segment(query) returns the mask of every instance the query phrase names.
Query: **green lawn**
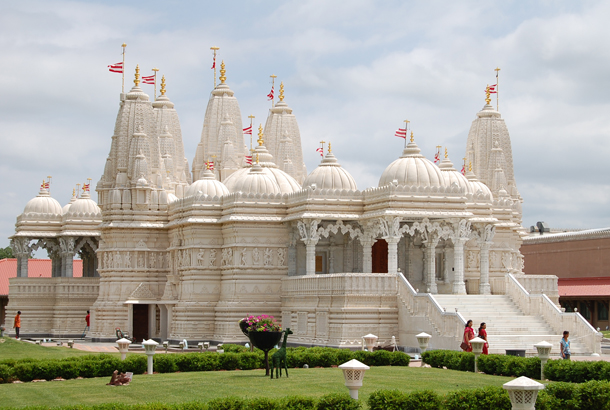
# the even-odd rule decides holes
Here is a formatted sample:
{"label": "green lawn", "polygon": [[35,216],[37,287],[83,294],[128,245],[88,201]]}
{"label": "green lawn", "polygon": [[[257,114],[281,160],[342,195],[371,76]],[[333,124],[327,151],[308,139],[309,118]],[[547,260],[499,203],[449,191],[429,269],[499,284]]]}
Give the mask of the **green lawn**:
{"label": "green lawn", "polygon": [[601,331],[601,332],[603,335],[603,337],[608,338],[610,338],[610,330],[604,330],[606,331]]}
{"label": "green lawn", "polygon": [[[5,407],[43,406],[52,407],[67,405],[89,405],[112,402],[119,402],[129,404],[152,402],[172,403],[194,401],[208,401],[215,398],[234,395],[245,398],[258,396],[281,397],[292,395],[301,395],[318,397],[328,393],[348,391],[344,384],[342,371],[336,368],[289,369],[290,378],[270,379],[264,376],[264,370],[203,372],[144,375],[136,375],[131,385],[116,387],[106,385],[110,378],[103,378],[16,384],[0,384],[0,406]],[[360,398],[366,400],[373,391],[379,389],[398,389],[405,392],[423,389],[430,389],[443,394],[456,389],[484,387],[490,385],[500,386],[513,378],[469,373],[449,370],[409,367],[373,367],[365,374],[364,385],[360,391]]]}
{"label": "green lawn", "polygon": [[[15,339],[5,337],[0,339],[0,360],[11,359],[15,359],[17,360],[26,358],[45,359],[61,359],[74,356],[80,356],[90,354],[92,353],[66,347],[47,347],[38,345],[23,341],[19,341]],[[116,355],[121,355],[117,351]]]}

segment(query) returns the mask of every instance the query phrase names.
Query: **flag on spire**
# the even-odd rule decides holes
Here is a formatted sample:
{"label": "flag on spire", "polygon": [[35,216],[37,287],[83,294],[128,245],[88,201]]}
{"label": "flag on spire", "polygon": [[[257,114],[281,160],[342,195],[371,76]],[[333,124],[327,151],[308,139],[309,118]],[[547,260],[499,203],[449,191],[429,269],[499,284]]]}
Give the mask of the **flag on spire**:
{"label": "flag on spire", "polygon": [[43,179],[43,183],[41,185],[41,189],[49,189],[50,185],[49,186],[49,182],[45,182]]}
{"label": "flag on spire", "polygon": [[268,99],[269,100],[273,100],[274,98],[274,86],[272,86],[270,93],[267,95]]}
{"label": "flag on spire", "polygon": [[153,75],[149,76],[142,76],[142,83],[144,84],[148,84],[155,85],[155,76]]}
{"label": "flag on spire", "polygon": [[324,154],[323,153],[323,148],[320,147],[316,149],[316,152],[320,153],[320,154],[323,158]]}
{"label": "flag on spire", "polygon": [[405,139],[406,139],[406,128],[404,129],[400,128],[395,132],[395,136],[398,137]]}
{"label": "flag on spire", "polygon": [[243,134],[248,135],[252,135],[252,125],[250,125],[250,126],[243,129]]}
{"label": "flag on spire", "polygon": [[489,86],[489,90],[490,94],[497,93],[497,89],[496,91],[497,84]]}
{"label": "flag on spire", "polygon": [[89,192],[90,190],[90,184],[84,184],[82,188],[83,190],[83,192]]}
{"label": "flag on spire", "polygon": [[434,157],[434,163],[436,164],[440,163],[441,159],[440,161],[440,152],[438,149]]}
{"label": "flag on spire", "polygon": [[212,161],[206,161],[206,168],[213,171],[214,169],[214,162]]}
{"label": "flag on spire", "polygon": [[110,72],[119,73],[123,73],[123,62],[118,62],[120,63],[117,63],[109,65],[108,66]]}
{"label": "flag on spire", "polygon": [[465,168],[465,164],[464,164],[461,170],[462,175],[465,175],[466,171]]}
{"label": "flag on spire", "polygon": [[211,69],[215,69],[216,67],[216,53],[214,53],[213,60],[213,64],[211,68]]}
{"label": "flag on spire", "polygon": [[246,155],[245,157],[245,161],[247,165],[252,165],[253,159],[252,155]]}

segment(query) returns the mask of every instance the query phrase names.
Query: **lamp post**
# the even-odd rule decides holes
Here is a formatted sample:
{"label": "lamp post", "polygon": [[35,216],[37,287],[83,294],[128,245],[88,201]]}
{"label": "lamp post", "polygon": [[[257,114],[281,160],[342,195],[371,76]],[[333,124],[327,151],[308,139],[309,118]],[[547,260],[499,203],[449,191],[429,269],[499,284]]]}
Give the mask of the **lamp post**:
{"label": "lamp post", "polygon": [[426,351],[428,347],[430,338],[432,336],[424,332],[423,332],[417,335],[416,335],[416,336],[421,352],[422,353]]}
{"label": "lamp post", "polygon": [[67,345],[70,347],[68,348],[73,348],[74,342],[73,340],[68,340]]}
{"label": "lamp post", "polygon": [[543,341],[533,346],[537,349],[538,355],[541,361],[541,380],[545,380],[544,373],[544,368],[546,363],[549,358],[551,350],[553,345],[552,344],[545,341]]}
{"label": "lamp post", "polygon": [[481,353],[482,355],[483,346],[484,346],[486,342],[485,340],[478,337],[476,337],[470,340],[470,341],[475,357],[474,370],[476,374],[478,371],[478,357]]}
{"label": "lamp post", "polygon": [[146,356],[147,354],[148,363],[147,374],[152,375],[153,373],[153,355],[155,354],[158,343],[151,339],[150,339],[143,342],[142,341],[142,346],[143,344],[145,351]]}
{"label": "lamp post", "polygon": [[373,334],[368,334],[364,336],[363,337],[363,338],[367,347],[368,351],[372,352],[377,342],[378,338],[379,337]]}
{"label": "lamp post", "polygon": [[167,341],[163,341],[163,343],[162,344],[165,349],[165,353],[167,354],[168,350],[169,342]]}
{"label": "lamp post", "polygon": [[362,387],[363,382],[364,374],[366,370],[371,368],[355,359],[349,361],[339,366],[338,366],[343,372],[345,381],[345,385],[349,390],[350,398],[358,400],[358,391],[360,387]]}
{"label": "lamp post", "polygon": [[539,391],[544,389],[544,385],[524,376],[522,376],[503,385],[503,388],[508,391],[512,407],[513,410],[534,410],[537,397]]}
{"label": "lamp post", "polygon": [[121,354],[121,360],[125,360],[127,352],[128,352],[129,345],[131,344],[131,341],[125,338],[120,338],[122,339],[117,340],[118,348],[119,346],[119,351]]}

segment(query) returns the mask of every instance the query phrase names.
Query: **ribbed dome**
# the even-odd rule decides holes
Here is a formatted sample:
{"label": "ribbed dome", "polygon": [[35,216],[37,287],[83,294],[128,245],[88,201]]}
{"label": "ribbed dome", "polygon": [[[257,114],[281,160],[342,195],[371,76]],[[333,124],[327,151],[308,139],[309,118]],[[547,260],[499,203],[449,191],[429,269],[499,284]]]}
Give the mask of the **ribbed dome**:
{"label": "ribbed dome", "polygon": [[473,186],[463,174],[455,169],[453,164],[447,156],[446,154],[445,157],[439,165],[439,167],[445,180],[446,186],[450,186],[452,183],[456,183],[458,187],[463,188],[466,195],[470,195],[474,193]]}
{"label": "ribbed dome", "polygon": [[267,172],[271,174],[280,188],[280,192],[283,194],[295,192],[301,190],[301,185],[291,176],[287,173],[277,168],[262,168]]}
{"label": "ribbed dome", "polygon": [[402,156],[390,164],[384,171],[380,179],[378,186],[383,186],[391,184],[395,179],[399,185],[423,187],[445,187],[445,181],[439,168],[432,162],[420,154],[421,151],[415,142],[410,142],[404,150]]}
{"label": "ribbed dome", "polygon": [[77,199],[74,191],[73,190],[73,195],[69,203],[65,205],[62,209],[62,215],[65,215],[68,211],[70,207]]}
{"label": "ribbed dome", "polygon": [[[241,192],[247,194],[276,194],[283,193],[274,175],[269,168],[262,168],[260,165],[256,164],[251,168],[243,168],[232,174],[225,182],[230,192]],[[276,169],[276,171],[283,172],[281,171]]]}
{"label": "ribbed dome", "polygon": [[477,179],[476,175],[471,170],[466,173],[466,177],[471,185],[472,189],[475,194],[479,192],[483,193],[485,195],[489,195],[490,201],[493,201],[493,195],[489,187],[485,184]]}
{"label": "ribbed dome", "polygon": [[29,215],[42,215],[50,217],[53,216],[62,216],[62,208],[58,201],[52,198],[49,193],[46,189],[41,189],[38,195],[27,203],[24,209],[23,216],[27,217]]}
{"label": "ribbed dome", "polygon": [[76,200],[70,207],[66,215],[69,216],[90,217],[93,219],[97,219],[101,218],[101,210],[95,201],[91,199],[89,192],[84,192],[79,199]]}
{"label": "ribbed dome", "polygon": [[200,191],[204,195],[212,197],[221,197],[230,193],[225,184],[215,179],[214,174],[208,169],[204,170],[201,179],[197,180],[186,189],[185,196],[186,197],[197,195]]}
{"label": "ribbed dome", "polygon": [[355,181],[351,175],[346,170],[342,168],[337,159],[330,151],[315,170],[313,170],[303,183],[304,187],[315,185],[317,190],[318,189],[357,190],[357,186]]}
{"label": "ribbed dome", "polygon": [[168,203],[172,203],[178,200],[179,198],[175,195],[171,193],[168,193],[167,196],[167,201]]}

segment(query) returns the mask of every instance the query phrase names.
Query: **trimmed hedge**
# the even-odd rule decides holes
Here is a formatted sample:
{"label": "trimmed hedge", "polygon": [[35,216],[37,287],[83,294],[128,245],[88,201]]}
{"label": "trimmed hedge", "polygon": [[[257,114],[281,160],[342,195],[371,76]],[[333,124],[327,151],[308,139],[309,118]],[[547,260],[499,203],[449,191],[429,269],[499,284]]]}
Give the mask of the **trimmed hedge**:
{"label": "trimmed hedge", "polygon": [[[544,368],[545,379],[560,382],[582,383],[593,380],[610,381],[610,362],[600,361],[586,361],[548,360]],[[480,355],[478,361],[478,368],[481,372],[492,375],[499,375],[515,377],[525,376],[534,379],[540,379],[541,360],[537,357],[524,358],[520,356],[493,355]],[[435,350],[422,353],[422,360],[432,367],[466,371],[474,371],[474,354],[465,352],[444,350]]]}
{"label": "trimmed hedge", "polygon": [[[368,404],[370,410],[409,410],[413,409],[432,410],[512,410],[508,392],[501,387],[490,386],[485,388],[475,389],[465,389],[452,392],[443,397],[433,392],[424,390],[410,393],[404,393],[397,390],[378,390],[369,395]],[[536,410],[586,410],[590,409],[601,410],[610,410],[610,383],[606,381],[591,381],[581,384],[575,384],[558,382],[548,384],[545,389],[539,392],[536,404]]]}
{"label": "trimmed hedge", "polygon": [[[145,355],[130,355],[124,362],[114,356],[102,354],[76,357],[59,360],[40,360],[28,359],[16,361],[8,360],[0,362],[0,383],[7,383],[14,380],[29,381],[36,379],[50,380],[60,377],[64,379],[102,377],[110,376],[115,369],[124,372],[130,371],[136,374],[143,374],[147,368],[147,360]],[[226,370],[248,370],[264,368],[264,356],[262,351],[249,352],[245,347],[245,352],[237,353],[240,349],[232,346],[229,352],[218,354],[214,352],[176,354],[158,354],[153,357],[155,372],[161,373]],[[375,366],[408,366],[410,357],[402,352],[389,352],[381,350],[373,352],[358,351],[354,352],[344,349],[313,347],[315,348],[287,348],[287,367],[302,367],[305,363],[312,367],[329,367],[341,364],[355,358],[368,365]]]}

